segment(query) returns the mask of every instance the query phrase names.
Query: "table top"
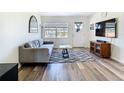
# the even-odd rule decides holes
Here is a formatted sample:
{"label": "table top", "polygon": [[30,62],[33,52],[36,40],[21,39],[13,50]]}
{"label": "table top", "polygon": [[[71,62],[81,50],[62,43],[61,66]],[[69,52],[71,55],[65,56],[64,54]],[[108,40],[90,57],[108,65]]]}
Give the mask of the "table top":
{"label": "table top", "polygon": [[0,63],[0,76],[4,75],[4,74],[17,65],[17,63]]}
{"label": "table top", "polygon": [[59,48],[72,48],[72,46],[70,45],[60,45]]}

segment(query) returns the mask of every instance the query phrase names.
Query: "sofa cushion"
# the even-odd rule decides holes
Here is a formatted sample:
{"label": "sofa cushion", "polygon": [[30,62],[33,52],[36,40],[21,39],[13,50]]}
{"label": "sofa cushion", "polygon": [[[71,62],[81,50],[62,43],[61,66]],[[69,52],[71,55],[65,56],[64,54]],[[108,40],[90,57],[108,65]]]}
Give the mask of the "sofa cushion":
{"label": "sofa cushion", "polygon": [[34,48],[38,48],[40,46],[39,41],[40,40],[35,40],[31,42],[34,44]]}
{"label": "sofa cushion", "polygon": [[38,42],[39,40],[39,47],[43,45],[43,39],[39,39]]}
{"label": "sofa cushion", "polygon": [[54,44],[46,44],[39,47],[42,48],[48,48],[49,50],[49,55],[53,54],[52,53],[52,50],[54,46]]}

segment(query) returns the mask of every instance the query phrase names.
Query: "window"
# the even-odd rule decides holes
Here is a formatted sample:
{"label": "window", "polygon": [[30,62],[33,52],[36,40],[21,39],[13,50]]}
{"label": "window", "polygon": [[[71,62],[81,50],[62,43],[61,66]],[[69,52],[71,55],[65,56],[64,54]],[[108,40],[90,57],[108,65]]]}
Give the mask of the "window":
{"label": "window", "polygon": [[67,38],[68,36],[68,28],[57,28],[57,38]]}
{"label": "window", "polygon": [[44,28],[44,38],[68,38],[68,29],[67,24],[63,24],[65,25],[58,23],[54,24],[56,23],[48,23],[50,24],[46,24]]}
{"label": "window", "polygon": [[45,28],[44,31],[45,32],[44,35],[45,38],[56,38],[56,28]]}

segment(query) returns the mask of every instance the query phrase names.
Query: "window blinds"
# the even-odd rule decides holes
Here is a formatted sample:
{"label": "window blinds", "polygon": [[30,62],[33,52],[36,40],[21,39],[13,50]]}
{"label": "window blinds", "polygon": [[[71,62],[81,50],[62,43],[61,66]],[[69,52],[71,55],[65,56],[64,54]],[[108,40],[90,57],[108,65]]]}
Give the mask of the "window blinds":
{"label": "window blinds", "polygon": [[45,23],[44,26],[44,28],[68,28],[68,24],[66,23]]}

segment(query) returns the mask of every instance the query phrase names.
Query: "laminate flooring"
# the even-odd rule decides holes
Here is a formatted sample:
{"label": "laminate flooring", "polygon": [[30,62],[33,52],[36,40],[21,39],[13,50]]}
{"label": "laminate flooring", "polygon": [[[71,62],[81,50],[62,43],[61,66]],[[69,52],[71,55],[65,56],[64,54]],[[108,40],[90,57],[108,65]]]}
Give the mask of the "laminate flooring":
{"label": "laminate flooring", "polygon": [[124,64],[117,62],[113,60],[109,59],[100,58],[92,54],[90,54],[98,60],[96,61],[83,62],[65,63],[59,63],[41,64],[26,64],[22,65],[21,69],[19,71],[19,80],[22,81],[123,81],[124,79]]}

